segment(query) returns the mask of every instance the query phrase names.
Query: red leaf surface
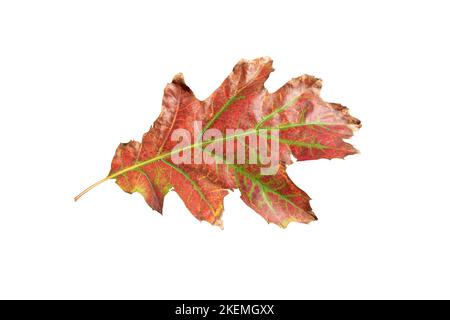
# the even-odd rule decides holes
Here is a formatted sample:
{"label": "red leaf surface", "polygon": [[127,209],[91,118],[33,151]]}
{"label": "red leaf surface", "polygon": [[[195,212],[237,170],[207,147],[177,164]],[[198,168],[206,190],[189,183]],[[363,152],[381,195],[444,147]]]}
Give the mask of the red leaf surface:
{"label": "red leaf surface", "polygon": [[[335,103],[327,103],[320,98],[321,80],[307,75],[292,79],[274,93],[269,93],[263,85],[272,71],[272,61],[268,58],[261,58],[250,61],[242,60],[234,67],[232,72],[212,95],[203,101],[198,100],[186,84],[181,74],[177,75],[164,91],[161,113],[140,143],[136,141],[118,145],[108,177],[90,187],[77,198],[100,183],[109,179],[116,179],[116,183],[127,193],[139,192],[150,207],[162,214],[164,196],[172,189],[179,195],[190,212],[199,220],[205,220],[212,224],[222,226],[223,200],[229,190],[239,189],[243,201],[269,222],[285,227],[292,221],[306,223],[317,219],[310,206],[308,195],[294,184],[288,176],[285,169],[292,161],[292,157],[299,161],[326,158],[342,158],[358,151],[343,139],[349,139],[360,126],[360,121],[349,115],[347,108]],[[180,135],[175,140],[173,135],[181,130],[186,138],[192,137],[187,144],[180,146]],[[271,171],[264,155],[276,155],[277,163],[270,163]],[[237,163],[238,153],[245,151],[244,160]],[[176,162],[177,156],[184,156],[184,163]],[[228,130],[241,130],[230,134]]]}

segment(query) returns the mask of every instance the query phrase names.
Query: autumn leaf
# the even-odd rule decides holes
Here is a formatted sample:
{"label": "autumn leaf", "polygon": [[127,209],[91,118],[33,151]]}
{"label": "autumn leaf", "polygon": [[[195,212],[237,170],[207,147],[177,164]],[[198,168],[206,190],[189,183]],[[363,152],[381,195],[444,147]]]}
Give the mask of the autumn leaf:
{"label": "autumn leaf", "polygon": [[229,190],[238,189],[244,202],[269,222],[285,227],[292,221],[306,223],[317,219],[309,204],[310,197],[295,185],[286,173],[286,166],[292,163],[292,158],[301,161],[305,160],[343,158],[358,151],[346,141],[360,125],[360,121],[349,115],[347,108],[339,104],[325,102],[320,98],[321,80],[307,75],[292,79],[274,93],[269,93],[263,85],[273,70],[270,58],[260,58],[251,61],[243,60],[236,65],[231,73],[214,93],[204,101],[198,100],[186,84],[182,75],[178,74],[164,90],[161,113],[148,132],[144,134],[141,142],[133,141],[119,145],[113,158],[109,175],[82,192],[76,199],[99,184],[112,178],[127,193],[139,192],[151,208],[162,213],[164,196],[173,189],[181,198],[190,212],[198,219],[207,221],[212,224],[222,226],[223,200]]}

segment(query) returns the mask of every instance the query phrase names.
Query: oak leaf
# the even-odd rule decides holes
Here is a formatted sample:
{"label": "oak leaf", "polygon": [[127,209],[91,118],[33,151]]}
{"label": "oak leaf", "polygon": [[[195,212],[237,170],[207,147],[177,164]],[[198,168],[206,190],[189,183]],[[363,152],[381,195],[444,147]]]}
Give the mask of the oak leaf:
{"label": "oak leaf", "polygon": [[[294,184],[286,172],[286,166],[292,163],[292,157],[300,161],[327,158],[340,158],[357,153],[356,149],[345,141],[361,126],[360,121],[350,115],[347,108],[339,104],[325,102],[320,98],[321,80],[307,75],[292,79],[274,93],[269,93],[263,85],[273,70],[271,58],[261,58],[250,61],[241,60],[216,91],[204,101],[198,100],[186,84],[182,75],[178,74],[164,89],[161,113],[147,133],[142,137],[142,142],[132,141],[118,145],[109,175],[80,194],[76,199],[97,185],[109,179],[116,179],[116,183],[127,193],[139,192],[151,208],[162,213],[164,197],[171,190],[177,192],[191,213],[199,220],[205,220],[214,225],[222,226],[223,200],[229,190],[239,189],[243,201],[269,222],[285,227],[292,221],[306,223],[317,219],[310,206],[308,195]],[[268,166],[260,152],[264,145],[268,154],[277,152],[277,162],[274,170],[268,174],[262,171]],[[193,139],[181,147],[178,140],[172,135],[178,130],[182,130]],[[245,162],[226,161],[237,157],[238,150],[245,150]],[[224,154],[217,151],[224,145],[229,146]],[[175,161],[181,155],[185,157],[182,163]],[[250,144],[254,136],[259,144]],[[226,133],[231,129],[238,130],[230,135]],[[208,132],[213,132],[216,136],[206,137]],[[273,146],[275,141],[278,146],[277,151]]]}

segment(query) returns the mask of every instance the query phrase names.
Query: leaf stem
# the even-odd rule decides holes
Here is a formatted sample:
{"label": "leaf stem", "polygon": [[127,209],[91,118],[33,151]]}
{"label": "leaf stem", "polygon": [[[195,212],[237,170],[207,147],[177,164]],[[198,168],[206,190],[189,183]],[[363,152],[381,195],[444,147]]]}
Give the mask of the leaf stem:
{"label": "leaf stem", "polygon": [[74,198],[75,201],[79,200],[82,196],[97,186],[110,179],[110,176],[109,176],[105,178],[96,182],[84,190]]}

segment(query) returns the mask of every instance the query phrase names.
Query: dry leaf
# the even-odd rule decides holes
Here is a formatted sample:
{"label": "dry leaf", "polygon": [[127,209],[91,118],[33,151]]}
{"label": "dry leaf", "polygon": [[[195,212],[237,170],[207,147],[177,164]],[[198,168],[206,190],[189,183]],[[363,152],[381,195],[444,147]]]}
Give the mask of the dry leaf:
{"label": "dry leaf", "polygon": [[195,217],[215,225],[222,225],[223,200],[229,190],[239,189],[243,201],[268,221],[285,228],[291,221],[306,223],[317,219],[309,204],[310,197],[291,181],[285,170],[292,157],[301,161],[305,160],[342,158],[358,151],[343,140],[352,137],[354,131],[360,127],[360,121],[349,115],[347,108],[337,104],[324,102],[319,96],[322,83],[319,79],[306,75],[291,80],[274,93],[269,93],[263,85],[272,71],[272,61],[268,58],[260,58],[251,61],[241,60],[221,85],[210,97],[203,101],[198,100],[186,84],[181,74],[177,75],[164,91],[161,114],[140,142],[134,141],[119,145],[113,159],[109,176],[90,187],[76,198],[108,179],[116,179],[117,184],[128,193],[139,192],[151,208],[162,213],[164,197],[171,189],[175,190]]}

